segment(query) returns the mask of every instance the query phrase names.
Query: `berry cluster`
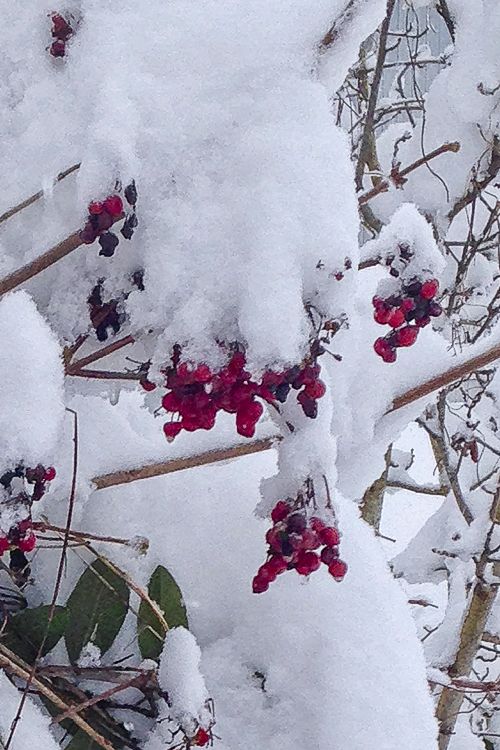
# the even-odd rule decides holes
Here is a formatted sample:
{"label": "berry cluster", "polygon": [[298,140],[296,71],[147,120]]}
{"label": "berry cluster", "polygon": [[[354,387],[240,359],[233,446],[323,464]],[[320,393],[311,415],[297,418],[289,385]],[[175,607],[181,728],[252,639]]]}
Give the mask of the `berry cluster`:
{"label": "berry cluster", "polygon": [[[88,207],[88,217],[86,223],[79,236],[83,244],[91,244],[98,238],[101,249],[98,254],[107,257],[112,257],[119,243],[119,237],[114,233],[109,231],[113,224],[123,216],[124,206],[122,198],[116,193],[109,196],[103,201],[92,201]],[[125,188],[124,197],[132,210],[126,217],[120,232],[125,239],[131,239],[138,224],[136,212],[137,193],[134,181],[133,182]]]}
{"label": "berry cluster", "polygon": [[64,57],[66,50],[66,44],[73,33],[73,29],[67,20],[58,13],[51,14],[52,26],[52,36],[54,39],[49,49],[50,54],[54,57]]}
{"label": "berry cluster", "polygon": [[[285,402],[292,388],[298,391],[297,399],[307,417],[313,418],[317,417],[317,401],[324,395],[326,388],[323,382],[319,379],[320,367],[312,356],[301,365],[279,372],[266,370],[261,379],[254,380],[250,372],[245,369],[246,361],[245,353],[239,348],[232,349],[226,366],[215,372],[205,363],[193,365],[180,361],[180,347],[176,346],[172,358],[172,367],[165,371],[167,392],[162,398],[162,406],[169,413],[180,417],[164,424],[164,433],[168,440],[172,440],[183,430],[191,432],[200,429],[210,430],[214,426],[217,412],[221,410],[236,415],[236,432],[245,437],[253,437],[257,423],[263,412],[263,405],[257,398],[272,404]],[[154,385],[144,376],[140,381],[145,390],[154,390]]]}
{"label": "berry cluster", "polygon": [[[433,317],[438,317],[442,312],[442,307],[435,300],[440,285],[436,279],[429,279],[422,282],[417,279],[413,279],[408,283],[403,285],[399,294],[394,294],[386,298],[377,296],[373,297],[374,315],[375,321],[382,325],[389,325],[393,330],[384,337],[379,337],[374,344],[374,351],[386,362],[391,363],[396,361],[396,349],[402,347],[408,347],[414,344],[417,338],[419,329],[428,325]],[[414,325],[407,325],[413,321]]]}
{"label": "berry cluster", "polygon": [[[47,484],[55,478],[56,472],[53,467],[46,468],[41,465],[31,468],[20,465],[14,469],[6,472],[0,477],[0,484],[4,489],[6,497],[4,505],[16,515],[27,514],[22,520],[18,520],[2,533],[0,531],[0,556],[7,551],[13,549],[20,549],[23,553],[32,551],[36,543],[31,516],[31,509],[32,503],[40,500],[46,492]],[[32,487],[30,493],[28,486]]]}
{"label": "berry cluster", "polygon": [[252,582],[253,593],[263,593],[277,577],[286,570],[295,570],[299,575],[308,576],[319,568],[322,563],[326,565],[330,574],[338,581],[343,580],[348,567],[339,557],[339,548],[340,536],[338,530],[333,526],[325,524],[321,519],[315,516],[309,517],[305,508],[295,510],[291,502],[280,500],[275,506],[271,514],[273,525],[266,534],[266,540],[269,545],[267,561],[260,567]]}

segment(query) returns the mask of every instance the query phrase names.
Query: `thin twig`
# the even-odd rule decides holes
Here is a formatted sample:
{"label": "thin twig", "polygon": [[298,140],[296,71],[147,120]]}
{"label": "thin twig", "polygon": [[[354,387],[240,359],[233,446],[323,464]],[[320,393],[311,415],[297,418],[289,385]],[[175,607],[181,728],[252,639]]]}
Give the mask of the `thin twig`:
{"label": "thin twig", "polygon": [[[0,215],[0,223],[4,222],[11,217],[25,208],[31,205],[43,197],[45,190],[40,190],[17,205]],[[82,163],[77,163],[57,175],[57,176],[53,182],[55,184],[63,180],[63,179],[79,169]]]}
{"label": "thin twig", "polygon": [[[440,155],[447,152],[457,153],[460,149],[460,145],[457,141],[450,143],[446,143],[412,163],[402,170],[397,171],[397,178],[403,178],[423,165]],[[393,180],[386,178],[373,188],[361,195],[358,199],[358,204],[363,205],[372,199],[377,195],[388,190]]]}
{"label": "thin twig", "polygon": [[58,724],[70,717],[73,721],[75,716],[90,707],[128,688],[141,687],[148,680],[147,673],[142,673],[131,678],[107,690],[103,693],[93,696],[84,701],[79,704],[71,706],[61,713],[52,719],[52,724]]}
{"label": "thin twig", "polygon": [[76,491],[76,483],[78,463],[78,420],[77,413],[71,409],[66,409],[74,415],[74,426],[73,441],[74,445],[73,456],[73,470],[64,537],[52,598],[45,631],[37,653],[30,671],[29,677],[24,690],[15,716],[11,725],[8,737],[5,746],[5,750],[9,750],[16,728],[21,716],[27,697],[28,692],[34,679],[37,667],[43,652],[44,647],[48,637],[50,625],[54,617],[65,565],[67,552]]}

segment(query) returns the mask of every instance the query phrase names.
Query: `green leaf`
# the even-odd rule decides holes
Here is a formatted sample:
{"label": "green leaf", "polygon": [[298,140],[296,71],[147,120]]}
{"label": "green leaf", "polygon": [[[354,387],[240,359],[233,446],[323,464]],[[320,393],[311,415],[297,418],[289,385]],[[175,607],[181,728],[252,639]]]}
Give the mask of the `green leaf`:
{"label": "green leaf", "polygon": [[79,730],[73,737],[70,742],[66,745],[65,750],[100,750],[100,746],[91,739],[83,730]]}
{"label": "green leaf", "polygon": [[91,640],[104,653],[110,648],[121,628],[127,613],[130,592],[125,581],[101,560],[97,560],[86,569],[77,583],[66,604],[69,614],[68,626],[64,636],[69,657],[73,664],[77,661],[84,646]]}
{"label": "green leaf", "polygon": [[[148,585],[148,592],[151,599],[156,602],[163,613],[170,628],[181,626],[188,628],[188,620],[185,606],[182,598],[182,594],[176,582],[167,569],[162,566],[158,566],[153,573]],[[141,654],[144,659],[158,659],[162,651],[165,634],[163,626],[149,604],[142,599],[139,609],[138,618],[138,641]]]}
{"label": "green leaf", "polygon": [[7,630],[1,642],[29,664],[33,663],[46,634],[45,642],[41,653],[42,657],[51,651],[63,635],[68,623],[68,613],[65,607],[56,606],[52,620],[49,625],[49,616],[51,608],[48,604],[40,607],[23,610],[9,619]]}

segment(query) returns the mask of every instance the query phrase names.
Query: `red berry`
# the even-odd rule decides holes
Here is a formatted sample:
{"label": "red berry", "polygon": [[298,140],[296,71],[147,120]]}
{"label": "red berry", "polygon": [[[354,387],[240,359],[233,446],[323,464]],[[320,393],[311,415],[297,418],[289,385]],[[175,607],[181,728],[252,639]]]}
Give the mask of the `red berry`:
{"label": "red berry", "polygon": [[419,329],[415,326],[406,326],[397,331],[396,336],[396,342],[398,346],[403,347],[408,347],[414,344],[417,338]]}
{"label": "red berry", "polygon": [[404,312],[408,312],[414,309],[415,307],[415,303],[413,299],[409,298],[406,298],[402,300],[401,304],[401,308]]}
{"label": "red berry", "polygon": [[347,567],[346,563],[339,559],[337,559],[330,564],[328,569],[330,574],[337,580],[339,581],[343,579],[347,571]]}
{"label": "red berry", "polygon": [[141,386],[145,391],[150,392],[156,389],[156,384],[152,382],[145,378],[139,381],[139,382]]}
{"label": "red berry", "polygon": [[272,549],[276,551],[281,552],[281,534],[280,530],[275,527],[271,527],[266,533],[265,537],[266,541]]}
{"label": "red berry", "polygon": [[314,399],[318,399],[322,397],[326,392],[326,386],[323,381],[317,379],[317,381],[307,384],[303,392],[308,396]]}
{"label": "red berry", "polygon": [[384,300],[380,297],[376,295],[372,298],[372,303],[373,305],[376,309],[381,307],[385,305],[385,304]]}
{"label": "red berry", "polygon": [[428,300],[433,299],[436,295],[438,291],[439,287],[439,282],[435,279],[431,279],[423,282],[420,292],[420,296],[424,299]]}
{"label": "red berry", "polygon": [[385,306],[380,306],[376,308],[374,315],[374,319],[378,324],[384,325],[388,323],[391,314],[391,310]]}
{"label": "red berry", "polygon": [[319,556],[315,553],[311,551],[303,551],[300,552],[297,560],[296,569],[299,575],[308,575],[316,570],[320,567],[320,560]]}
{"label": "red berry", "polygon": [[274,570],[274,566],[270,566],[268,561],[259,568],[257,575],[258,577],[271,583],[275,580],[277,576],[277,572]]}
{"label": "red berry", "polygon": [[311,528],[306,528],[302,535],[302,547],[307,550],[312,550],[318,548],[320,545],[320,540],[318,534]]}
{"label": "red berry", "polygon": [[236,374],[240,373],[243,369],[243,368],[246,363],[246,358],[243,352],[235,352],[232,356],[230,361],[228,365],[228,369],[231,373]]}
{"label": "red berry", "polygon": [[31,533],[19,541],[17,545],[22,552],[31,552],[34,548],[36,544],[36,539],[35,535]]}
{"label": "red berry", "polygon": [[210,368],[205,364],[199,364],[194,371],[192,376],[195,381],[201,383],[205,383],[209,382],[212,378],[212,374]]}
{"label": "red berry", "polygon": [[65,57],[65,42],[62,40],[56,40],[51,44],[50,49],[50,54],[55,57]]}
{"label": "red berry", "polygon": [[320,518],[316,517],[312,517],[310,521],[310,525],[312,529],[312,530],[319,534],[326,526],[326,525]]}
{"label": "red berry", "polygon": [[431,320],[429,316],[423,316],[422,318],[415,320],[415,325],[419,327],[417,328],[422,328],[427,326],[431,321]]}
{"label": "red berry", "polygon": [[121,198],[117,195],[112,195],[107,197],[103,203],[103,209],[113,217],[118,216],[122,213],[123,209],[123,203]]}
{"label": "red berry", "polygon": [[52,36],[59,38],[61,40],[67,40],[72,33],[72,28],[63,17],[59,14],[56,13],[52,15],[52,21],[53,27],[52,32]]}
{"label": "red berry", "polygon": [[56,476],[56,469],[53,467],[48,467],[45,472],[43,480],[46,482],[52,481]]}
{"label": "red berry", "polygon": [[97,215],[101,214],[104,210],[104,207],[102,202],[96,201],[94,201],[89,204],[88,209],[89,213],[92,215]]}
{"label": "red berry", "polygon": [[322,562],[328,566],[332,564],[337,558],[338,560],[339,554],[338,549],[331,547],[324,547],[321,552],[320,557]]}
{"label": "red berry", "polygon": [[291,510],[290,505],[284,501],[280,500],[273,509],[271,513],[271,517],[274,523],[277,523],[283,520],[290,514]]}
{"label": "red berry", "polygon": [[179,422],[169,422],[164,424],[163,429],[165,435],[167,439],[170,443],[179,433],[182,429],[183,425]]}
{"label": "red berry", "polygon": [[286,570],[288,566],[286,561],[281,555],[272,556],[267,565],[271,571],[272,570],[276,575],[279,575]]}
{"label": "red berry", "polygon": [[0,537],[0,556],[2,555],[10,549],[10,543],[7,537]]}
{"label": "red berry", "polygon": [[398,308],[391,312],[387,322],[393,328],[397,328],[403,324],[406,320],[404,311]]}
{"label": "red berry", "polygon": [[192,744],[199,746],[203,746],[207,745],[210,740],[210,734],[203,728],[200,727],[192,741]]}
{"label": "red berry", "polygon": [[337,529],[332,527],[327,527],[319,532],[319,537],[321,542],[327,546],[333,547],[338,545],[340,541],[339,533]]}
{"label": "red berry", "polygon": [[252,589],[254,593],[262,593],[268,590],[269,586],[269,582],[265,580],[257,575],[256,575],[252,582]]}
{"label": "red berry", "polygon": [[172,392],[168,392],[163,396],[162,401],[162,405],[165,410],[169,412],[175,413],[180,411],[182,406],[182,401],[176,393]]}
{"label": "red berry", "polygon": [[392,346],[386,341],[388,340],[382,337],[377,339],[374,343],[373,347],[376,353],[386,362],[394,362],[396,359],[396,353]]}

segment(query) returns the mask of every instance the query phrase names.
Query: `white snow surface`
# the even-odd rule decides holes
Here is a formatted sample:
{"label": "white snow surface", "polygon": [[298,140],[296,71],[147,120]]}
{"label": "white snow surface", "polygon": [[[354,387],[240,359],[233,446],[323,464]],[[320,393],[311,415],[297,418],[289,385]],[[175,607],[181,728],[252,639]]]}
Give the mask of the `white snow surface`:
{"label": "white snow surface", "polygon": [[0,300],[0,454],[2,458],[2,466],[7,467],[22,459],[28,466],[48,461],[52,463],[54,457],[53,452],[58,439],[64,410],[63,389],[63,373],[61,351],[56,338],[43,318],[39,313],[32,299],[24,292],[14,292]]}
{"label": "white snow surface", "polygon": [[[59,750],[59,746],[49,730],[50,718],[41,711],[34,703],[32,699],[28,697],[24,706],[21,718],[16,727],[12,741],[9,746],[13,750],[25,750],[35,745],[40,750]],[[16,714],[22,694],[10,681],[2,670],[0,673],[0,746],[6,742],[10,732],[11,724]]]}

